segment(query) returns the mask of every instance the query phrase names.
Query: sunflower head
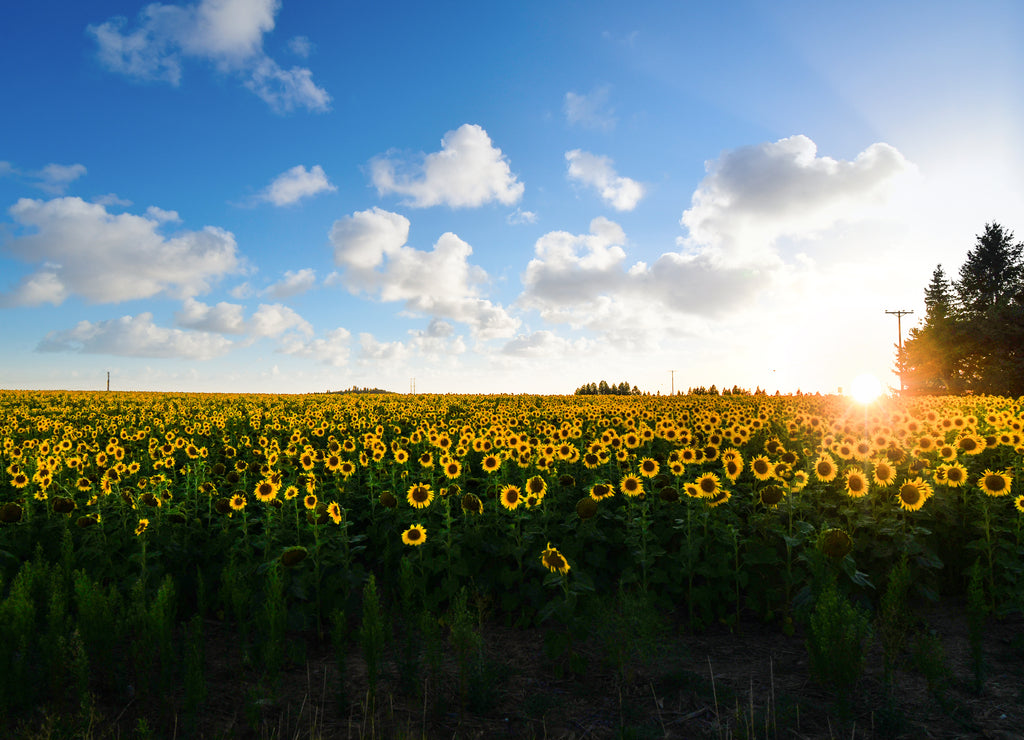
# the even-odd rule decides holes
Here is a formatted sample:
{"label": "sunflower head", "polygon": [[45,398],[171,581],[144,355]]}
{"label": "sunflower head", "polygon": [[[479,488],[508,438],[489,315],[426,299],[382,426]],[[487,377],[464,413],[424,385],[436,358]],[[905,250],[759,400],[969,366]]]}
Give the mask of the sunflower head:
{"label": "sunflower head", "polygon": [[461,507],[464,512],[470,514],[481,514],[483,508],[481,499],[476,495],[472,493],[467,493],[462,498]]}
{"label": "sunflower head", "polygon": [[598,507],[598,502],[589,495],[582,498],[577,502],[576,509],[578,515],[581,520],[586,520],[591,518],[597,513]]}
{"label": "sunflower head", "polygon": [[415,524],[406,529],[402,534],[402,540],[404,544],[412,546],[418,546],[423,544],[426,539],[426,530],[421,524]]}
{"label": "sunflower head", "polygon": [[549,541],[546,548],[542,551],[541,558],[542,563],[549,571],[560,573],[564,575],[568,573],[571,567],[567,561],[557,548],[552,547]]}
{"label": "sunflower head", "polygon": [[308,555],[306,548],[299,546],[294,546],[283,551],[280,557],[281,563],[286,567],[293,567],[303,561]]}
{"label": "sunflower head", "polygon": [[390,509],[396,508],[397,504],[397,499],[391,491],[382,491],[379,498],[381,505]]}
{"label": "sunflower head", "polygon": [[844,558],[852,549],[853,543],[851,538],[848,533],[841,529],[837,528],[833,528],[825,531],[820,535],[818,543],[820,551],[828,557],[836,560]]}
{"label": "sunflower head", "polygon": [[978,480],[978,485],[987,496],[998,497],[1009,495],[1011,490],[1011,478],[1009,474],[1005,472],[993,472],[992,470],[986,469],[981,475]]}
{"label": "sunflower head", "polygon": [[783,499],[785,495],[784,489],[780,485],[771,484],[760,490],[760,499],[762,503],[769,508],[776,508]]}
{"label": "sunflower head", "polygon": [[522,493],[518,486],[509,484],[503,487],[499,494],[499,499],[502,506],[510,511],[514,510],[522,503],[523,499]]}
{"label": "sunflower head", "polygon": [[679,501],[680,498],[679,489],[672,485],[664,485],[659,488],[657,492],[660,499],[668,503],[673,503]]}
{"label": "sunflower head", "polygon": [[17,502],[9,502],[0,507],[0,523],[17,523],[22,519],[23,511],[22,507]]}

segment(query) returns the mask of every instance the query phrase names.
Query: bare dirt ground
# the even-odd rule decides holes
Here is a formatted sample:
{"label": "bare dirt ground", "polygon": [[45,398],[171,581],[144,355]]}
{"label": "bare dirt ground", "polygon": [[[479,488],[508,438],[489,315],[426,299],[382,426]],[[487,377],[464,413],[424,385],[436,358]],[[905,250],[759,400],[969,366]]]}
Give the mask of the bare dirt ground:
{"label": "bare dirt ground", "polygon": [[[838,710],[832,693],[812,677],[804,638],[750,623],[733,632],[722,627],[697,634],[669,625],[646,657],[632,653],[616,663],[607,659],[609,645],[586,637],[576,642],[573,661],[550,659],[545,652],[543,631],[488,626],[483,632],[484,658],[463,685],[452,653],[444,654],[441,673],[403,689],[399,667],[386,663],[372,712],[369,703],[364,665],[356,651],[346,659],[345,693],[339,701],[337,664],[328,653],[311,649],[302,666],[290,668],[276,687],[258,687],[244,680],[229,652],[212,647],[209,699],[199,719],[196,737],[450,738],[980,738],[1024,740],[1024,618],[990,620],[984,636],[985,675],[981,693],[977,692],[966,618],[955,605],[939,605],[920,612],[888,699],[883,680],[881,649],[872,641],[864,673],[847,712]],[[926,624],[931,639],[921,638]]]}

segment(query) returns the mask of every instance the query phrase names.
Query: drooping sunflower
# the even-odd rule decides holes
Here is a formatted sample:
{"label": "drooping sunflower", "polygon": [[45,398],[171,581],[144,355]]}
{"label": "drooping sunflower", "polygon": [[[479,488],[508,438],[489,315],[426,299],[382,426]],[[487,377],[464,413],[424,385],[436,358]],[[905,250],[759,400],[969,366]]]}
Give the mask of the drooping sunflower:
{"label": "drooping sunflower", "polygon": [[415,508],[426,508],[431,504],[434,498],[434,493],[431,488],[430,484],[417,483],[410,486],[407,492],[407,500],[409,504]]}
{"label": "drooping sunflower", "polygon": [[731,493],[726,489],[720,488],[713,496],[703,497],[702,498],[709,507],[713,508],[728,501],[731,497]]}
{"label": "drooping sunflower", "polygon": [[462,498],[461,503],[461,507],[464,512],[468,514],[481,514],[483,507],[481,499],[473,493],[467,493]]}
{"label": "drooping sunflower", "polygon": [[331,502],[326,509],[328,514],[336,525],[340,525],[342,518],[342,512],[340,506],[337,502]]}
{"label": "drooping sunflower", "polygon": [[135,535],[140,536],[146,531],[148,527],[150,522],[147,518],[142,518],[138,521],[138,525],[135,529]]}
{"label": "drooping sunflower", "polygon": [[977,484],[983,492],[992,497],[999,497],[1009,495],[1011,491],[1011,476],[1006,472],[993,472],[992,470],[986,469],[978,479]]}
{"label": "drooping sunflower", "polygon": [[859,498],[867,494],[869,487],[868,478],[862,469],[858,467],[849,467],[844,474],[844,486],[848,495],[853,498]]}
{"label": "drooping sunflower", "polygon": [[555,548],[549,542],[546,548],[542,551],[541,558],[542,564],[552,572],[557,572],[564,575],[568,573],[571,567],[563,555]]}
{"label": "drooping sunflower", "polygon": [[499,501],[503,507],[510,511],[514,510],[519,507],[523,500],[522,493],[519,487],[511,484],[507,484],[501,490],[499,496]]}
{"label": "drooping sunflower", "polygon": [[595,483],[591,488],[589,494],[595,501],[600,501],[614,496],[616,494],[613,486],[606,483]]}
{"label": "drooping sunflower", "polygon": [[785,491],[781,485],[771,484],[760,490],[760,499],[762,503],[769,508],[776,508],[785,496]]}
{"label": "drooping sunflower", "polygon": [[412,546],[420,546],[426,541],[426,530],[421,524],[414,524],[405,530],[401,536],[404,544]]}
{"label": "drooping sunflower", "polygon": [[639,477],[635,475],[629,474],[621,478],[619,486],[622,493],[630,497],[636,497],[641,496],[644,492],[644,488],[643,483]]}
{"label": "drooping sunflower", "polygon": [[920,509],[924,503],[932,494],[932,488],[920,476],[911,480],[908,480],[900,487],[898,495],[898,501],[901,507],[907,511],[916,511]]}
{"label": "drooping sunflower", "polygon": [[813,470],[816,478],[823,483],[827,483],[833,481],[836,477],[838,473],[837,467],[832,457],[827,453],[821,453],[815,462]]}

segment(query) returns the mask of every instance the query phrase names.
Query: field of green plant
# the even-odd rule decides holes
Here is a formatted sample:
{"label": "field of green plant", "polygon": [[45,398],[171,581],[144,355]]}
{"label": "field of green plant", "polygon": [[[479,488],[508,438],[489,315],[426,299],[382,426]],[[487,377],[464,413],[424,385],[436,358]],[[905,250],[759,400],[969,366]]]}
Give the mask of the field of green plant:
{"label": "field of green plant", "polygon": [[[230,630],[239,659],[270,686],[314,644],[335,650],[343,676],[345,656],[358,652],[365,666],[357,700],[373,701],[385,660],[414,693],[446,655],[458,661],[449,704],[464,709],[479,689],[479,627],[484,618],[511,628],[543,629],[545,652],[557,670],[580,671],[578,644],[601,605],[633,603],[632,614],[675,615],[679,629],[695,632],[756,621],[790,634],[805,631],[811,665],[841,701],[853,689],[869,623],[895,665],[906,602],[953,599],[981,620],[1019,614],[1024,608],[1024,411],[1019,400],[996,397],[886,399],[864,406],[836,396],[586,396],[204,395],[0,391],[0,645],[0,715],[15,723],[46,707],[76,707],[88,696],[131,698],[194,727],[209,700],[205,632],[213,625]],[[353,687],[340,681],[339,700]]]}

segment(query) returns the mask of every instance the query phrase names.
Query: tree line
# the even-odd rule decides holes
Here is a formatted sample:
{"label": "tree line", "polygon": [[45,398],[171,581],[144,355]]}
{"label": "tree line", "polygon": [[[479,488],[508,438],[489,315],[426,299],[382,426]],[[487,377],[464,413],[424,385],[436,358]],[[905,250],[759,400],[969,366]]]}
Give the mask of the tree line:
{"label": "tree line", "polygon": [[897,354],[897,368],[906,392],[914,394],[985,394],[1024,397],[1024,243],[1015,240],[1013,232],[996,223],[989,223],[968,252],[955,280],[950,280],[940,263],[934,270],[924,296],[925,314],[920,326],[911,329],[907,340]]}

